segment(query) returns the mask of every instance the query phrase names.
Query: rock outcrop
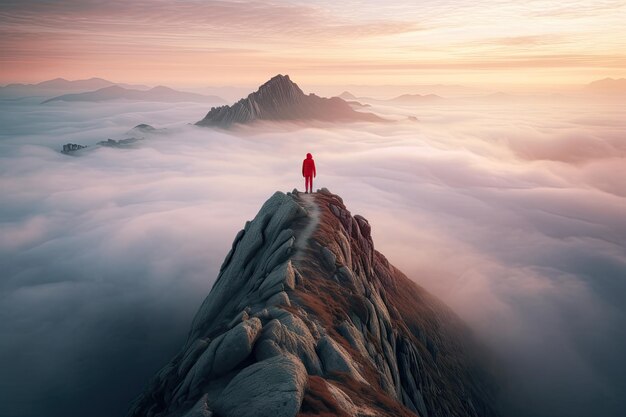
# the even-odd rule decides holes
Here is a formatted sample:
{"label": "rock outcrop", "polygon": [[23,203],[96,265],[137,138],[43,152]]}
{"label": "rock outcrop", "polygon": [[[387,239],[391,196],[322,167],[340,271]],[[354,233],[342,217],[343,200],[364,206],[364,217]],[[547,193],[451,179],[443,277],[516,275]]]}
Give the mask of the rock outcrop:
{"label": "rock outcrop", "polygon": [[478,350],[465,326],[447,307],[411,281],[375,250],[368,221],[360,215],[352,216],[339,197],[323,189],[314,194],[276,192],[263,206],[257,216],[238,233],[211,290],[193,320],[187,341],[181,350],[152,380],[130,409],[128,417],[234,417],[353,416],[496,417],[491,379],[477,355]]}
{"label": "rock outcrop", "polygon": [[110,138],[104,141],[97,142],[97,145],[106,147],[121,148],[126,148],[135,146],[139,142],[145,138],[138,138],[132,137],[128,138],[116,140]]}
{"label": "rock outcrop", "polygon": [[157,129],[152,126],[148,124],[142,124],[144,123],[137,125],[130,131],[137,131],[145,133],[153,133],[158,131],[158,129]]}
{"label": "rock outcrop", "polygon": [[62,153],[71,153],[85,148],[88,146],[72,143],[67,143],[62,146]]}
{"label": "rock outcrop", "polygon": [[[104,141],[97,142],[94,147],[90,147],[90,149],[97,149],[98,147],[121,148],[131,148],[141,144],[145,139],[157,134],[163,133],[167,131],[167,129],[159,129],[147,124],[139,124],[126,133],[134,135],[134,136],[122,139],[115,140],[110,138]],[[74,152],[88,147],[89,146],[77,144],[69,143],[64,145],[61,152],[67,154],[77,155]]]}
{"label": "rock outcrop", "polygon": [[337,122],[372,121],[378,122],[385,120],[373,114],[355,111],[346,101],[338,97],[323,98],[313,94],[306,95],[297,85],[291,81],[288,75],[277,75],[264,84],[255,92],[240,100],[231,106],[213,107],[203,119],[195,125],[228,128],[236,124],[245,124],[260,120],[271,121],[312,121],[310,120]]}

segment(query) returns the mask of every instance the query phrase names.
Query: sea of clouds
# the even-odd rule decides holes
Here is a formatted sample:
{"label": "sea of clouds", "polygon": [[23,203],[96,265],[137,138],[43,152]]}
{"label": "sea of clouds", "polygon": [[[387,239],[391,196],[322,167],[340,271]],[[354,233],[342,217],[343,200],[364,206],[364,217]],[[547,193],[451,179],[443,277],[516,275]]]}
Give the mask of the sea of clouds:
{"label": "sea of clouds", "polygon": [[[415,281],[444,300],[469,324],[503,365],[502,404],[506,416],[619,416],[626,405],[626,127],[626,111],[615,104],[577,101],[495,102],[450,101],[412,107],[374,107],[377,112],[399,121],[391,123],[300,126],[262,125],[229,133],[189,125],[203,117],[207,109],[197,104],[132,103],[39,103],[36,99],[0,101],[0,370],[0,415],[9,417],[60,416],[121,416],[152,375],[174,355],[183,343],[193,315],[209,290],[235,235],[275,190],[302,189],[301,162],[307,152],[314,154],[319,175],[314,184],[340,194],[351,211],[370,219],[376,248]],[[130,137],[129,130],[140,122],[167,129],[125,150],[93,146],[97,141]],[[61,145],[70,142],[91,146],[73,157],[59,152]],[[404,120],[407,115],[418,116],[419,122]]]}

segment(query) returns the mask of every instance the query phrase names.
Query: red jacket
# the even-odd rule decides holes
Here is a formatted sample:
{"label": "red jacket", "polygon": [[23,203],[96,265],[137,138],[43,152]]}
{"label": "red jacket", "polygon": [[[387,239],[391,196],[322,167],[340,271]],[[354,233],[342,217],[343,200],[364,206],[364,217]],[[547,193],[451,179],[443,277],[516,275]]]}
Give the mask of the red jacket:
{"label": "red jacket", "polygon": [[316,172],[315,163],[310,153],[307,153],[307,158],[303,160],[302,171],[302,173],[303,177],[316,176]]}

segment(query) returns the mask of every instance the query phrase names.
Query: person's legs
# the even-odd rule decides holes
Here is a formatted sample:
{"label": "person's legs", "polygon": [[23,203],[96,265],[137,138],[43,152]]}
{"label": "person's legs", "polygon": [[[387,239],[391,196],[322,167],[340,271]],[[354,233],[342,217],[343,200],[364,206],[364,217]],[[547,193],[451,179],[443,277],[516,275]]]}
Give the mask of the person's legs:
{"label": "person's legs", "polygon": [[310,189],[312,192],[312,176],[308,176],[306,177],[305,178],[305,192],[308,192]]}

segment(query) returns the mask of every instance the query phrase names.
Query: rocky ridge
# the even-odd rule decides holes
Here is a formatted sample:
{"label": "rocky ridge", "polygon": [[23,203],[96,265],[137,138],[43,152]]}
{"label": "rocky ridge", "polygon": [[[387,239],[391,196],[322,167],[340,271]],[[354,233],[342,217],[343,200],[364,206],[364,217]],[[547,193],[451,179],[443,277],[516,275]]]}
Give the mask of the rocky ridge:
{"label": "rocky ridge", "polygon": [[279,74],[261,86],[254,92],[230,106],[213,107],[204,118],[195,124],[199,126],[209,126],[227,128],[237,124],[245,124],[260,120],[271,121],[300,121],[311,120],[336,122],[367,121],[379,122],[384,120],[374,114],[355,111],[348,103],[339,97],[323,98],[313,94],[306,95],[288,76]]}
{"label": "rocky ridge", "polygon": [[61,152],[67,154],[75,152],[79,150],[87,148],[87,146],[73,143],[67,143],[62,146],[62,148]]}
{"label": "rocky ridge", "polygon": [[313,195],[276,192],[237,235],[212,288],[193,320],[187,341],[179,353],[158,372],[130,409],[128,417],[229,417],[354,416],[487,417],[496,416],[491,381],[478,357],[470,335],[461,321],[443,304],[407,278],[375,250],[368,221],[360,215],[352,216],[339,197],[323,189]]}

